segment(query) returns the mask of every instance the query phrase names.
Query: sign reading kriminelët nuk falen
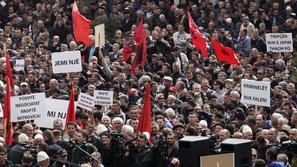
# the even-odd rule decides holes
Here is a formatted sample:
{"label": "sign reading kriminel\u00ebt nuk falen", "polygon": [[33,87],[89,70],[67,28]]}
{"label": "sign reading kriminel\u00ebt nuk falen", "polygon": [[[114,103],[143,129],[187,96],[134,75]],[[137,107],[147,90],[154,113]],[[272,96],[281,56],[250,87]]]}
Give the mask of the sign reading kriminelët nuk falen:
{"label": "sign reading kriminel\u00ebt nuk falen", "polygon": [[243,79],[241,82],[242,101],[244,103],[252,105],[265,106],[270,106],[270,82],[258,81]]}
{"label": "sign reading kriminel\u00ebt nuk falen", "polygon": [[113,101],[113,91],[106,91],[100,90],[96,90],[94,91],[95,105],[110,106],[112,105]]}
{"label": "sign reading kriminel\u00ebt nuk falen", "polygon": [[266,38],[267,52],[293,52],[293,46],[292,33],[266,33]]}
{"label": "sign reading kriminel\u00ebt nuk falen", "polygon": [[35,94],[31,94],[19,96],[12,96],[11,99],[11,121],[14,122],[26,121],[30,120],[34,120],[40,118],[41,118],[41,113],[45,111],[45,93],[37,93]]}
{"label": "sign reading kriminel\u00ebt nuk falen", "polygon": [[81,55],[80,51],[69,51],[65,52],[59,52],[53,53],[51,54],[52,58],[52,64],[53,72],[54,74],[61,73],[80,72],[82,71],[82,68]]}

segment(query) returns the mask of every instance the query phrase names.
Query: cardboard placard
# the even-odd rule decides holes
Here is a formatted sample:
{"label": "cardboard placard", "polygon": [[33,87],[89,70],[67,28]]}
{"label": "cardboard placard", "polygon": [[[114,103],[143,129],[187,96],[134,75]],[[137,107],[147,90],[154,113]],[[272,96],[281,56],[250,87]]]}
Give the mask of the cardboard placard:
{"label": "cardboard placard", "polygon": [[105,25],[103,24],[101,24],[99,25],[93,28],[95,28],[95,47],[103,47],[105,44]]}
{"label": "cardboard placard", "polygon": [[12,96],[11,99],[11,121],[14,122],[26,121],[30,120],[34,120],[41,117],[41,113],[45,111],[45,93],[38,93],[34,94],[31,94],[19,96]]}
{"label": "cardboard placard", "polygon": [[41,113],[41,117],[37,119],[34,120],[34,121],[38,127],[49,128],[53,129],[53,122],[56,120],[61,120],[63,125],[63,128],[65,128],[66,119],[67,115],[69,101],[65,100],[61,100],[57,99],[46,98],[46,101],[45,110]]}
{"label": "cardboard placard", "polygon": [[87,110],[92,111],[93,107],[94,107],[95,103],[94,97],[89,95],[85,93],[80,93],[78,99],[77,104],[79,105],[77,106]]}
{"label": "cardboard placard", "polygon": [[293,44],[292,33],[266,33],[266,38],[267,52],[293,52]]}
{"label": "cardboard placard", "polygon": [[80,51],[69,51],[65,52],[60,52],[52,53],[52,63],[53,73],[56,74],[61,73],[80,72],[82,71],[82,66],[81,55]]}
{"label": "cardboard placard", "polygon": [[110,106],[112,105],[113,101],[113,91],[96,90],[95,90],[94,92],[95,104],[95,105]]}
{"label": "cardboard placard", "polygon": [[270,82],[258,81],[243,79],[241,82],[242,102],[248,104],[262,106],[270,106]]}
{"label": "cardboard placard", "polygon": [[14,68],[16,71],[24,71],[25,63],[24,59],[16,59],[16,64]]}
{"label": "cardboard placard", "polygon": [[235,158],[234,153],[227,153],[225,154],[212,155],[202,156],[200,158],[200,166],[203,167],[235,167]]}

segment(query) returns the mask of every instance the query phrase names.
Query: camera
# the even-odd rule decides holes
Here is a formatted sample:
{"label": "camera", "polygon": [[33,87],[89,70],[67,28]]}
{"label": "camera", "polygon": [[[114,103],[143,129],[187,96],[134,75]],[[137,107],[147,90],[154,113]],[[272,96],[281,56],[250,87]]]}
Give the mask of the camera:
{"label": "camera", "polygon": [[283,137],[279,140],[281,141],[279,147],[281,151],[286,152],[289,154],[295,154],[296,156],[297,152],[297,139],[290,139],[286,137]]}
{"label": "camera", "polygon": [[167,156],[168,145],[166,136],[163,135],[159,135],[158,137],[157,144],[158,152],[160,156],[161,159],[166,160]]}
{"label": "camera", "polygon": [[23,146],[25,147],[24,153],[29,153],[33,155],[37,155],[38,151],[37,153],[37,147],[32,145],[26,144],[28,145]]}

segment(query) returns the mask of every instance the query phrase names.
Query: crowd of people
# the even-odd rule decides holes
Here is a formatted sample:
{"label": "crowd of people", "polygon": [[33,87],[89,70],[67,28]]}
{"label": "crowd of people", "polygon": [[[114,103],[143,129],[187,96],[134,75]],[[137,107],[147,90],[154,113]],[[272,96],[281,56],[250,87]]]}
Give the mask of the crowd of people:
{"label": "crowd of people", "polygon": [[[78,2],[81,14],[95,23],[105,23],[107,32],[105,46],[96,47],[94,34],[89,35],[92,44],[88,46],[74,40],[71,12],[73,0],[0,0],[0,87],[1,103],[3,107],[7,80],[5,54],[9,54],[13,70],[14,92],[15,96],[44,92],[47,98],[69,100],[70,86],[72,82],[76,101],[81,92],[92,96],[95,90],[106,90],[115,92],[112,106],[103,106],[97,105],[90,111],[76,107],[76,121],[63,125],[62,120],[55,120],[51,129],[38,128],[34,121],[14,122],[13,144],[6,146],[4,124],[0,124],[0,166],[18,166],[63,167],[67,166],[96,167],[146,167],[176,167],[181,165],[178,140],[185,136],[211,136],[214,141],[213,152],[220,152],[220,143],[229,138],[235,138],[252,140],[252,159],[254,167],[274,166],[284,167],[297,166],[297,98],[295,86],[296,81],[296,51],[283,53],[266,51],[266,33],[292,33],[293,45],[297,49],[297,0],[291,0],[223,0],[179,0],[179,2],[166,0],[143,1],[139,0],[97,0]],[[191,44],[187,15],[188,10],[205,40],[209,41],[210,37],[235,50],[240,65],[230,65],[223,62],[219,62],[212,47],[208,42],[208,57],[203,58],[200,51]],[[271,88],[270,107],[257,106],[244,104],[241,99],[242,94],[240,84],[242,79],[270,82]],[[136,66],[136,74],[131,74],[131,64],[136,53],[128,60],[124,62],[122,50],[125,45],[135,48],[134,31],[141,19],[146,32],[147,55],[145,66]],[[51,62],[51,53],[80,50],[83,59],[82,72],[57,74],[53,74]],[[146,85],[151,86],[151,132],[137,133]],[[16,71],[15,67],[17,59],[23,59],[25,64],[24,70]]]}

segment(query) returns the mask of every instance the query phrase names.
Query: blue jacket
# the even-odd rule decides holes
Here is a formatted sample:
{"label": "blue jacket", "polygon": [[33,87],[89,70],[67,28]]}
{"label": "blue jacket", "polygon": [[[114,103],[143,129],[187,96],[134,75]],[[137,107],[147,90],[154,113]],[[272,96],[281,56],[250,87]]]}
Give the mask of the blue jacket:
{"label": "blue jacket", "polygon": [[251,51],[251,41],[249,37],[247,36],[243,36],[245,37],[239,37],[237,44],[235,46],[236,51],[244,55],[245,56],[249,56],[249,55]]}
{"label": "blue jacket", "polygon": [[285,167],[284,163],[280,161],[273,161],[271,162],[266,164],[265,167]]}

